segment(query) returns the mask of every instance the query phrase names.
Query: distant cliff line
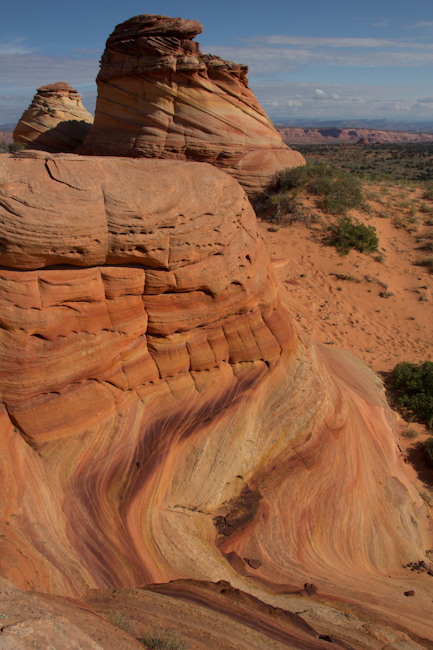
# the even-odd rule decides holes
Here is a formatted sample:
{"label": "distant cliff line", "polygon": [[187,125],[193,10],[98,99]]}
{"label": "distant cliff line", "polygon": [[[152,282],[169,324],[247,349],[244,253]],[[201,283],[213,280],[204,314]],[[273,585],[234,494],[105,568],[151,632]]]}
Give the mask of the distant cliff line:
{"label": "distant cliff line", "polygon": [[286,144],[325,144],[356,143],[361,140],[361,144],[388,143],[400,143],[433,142],[433,133],[423,133],[407,131],[391,130],[383,130],[371,128],[348,128],[326,127],[319,128],[313,127],[290,127],[276,124],[274,126]]}

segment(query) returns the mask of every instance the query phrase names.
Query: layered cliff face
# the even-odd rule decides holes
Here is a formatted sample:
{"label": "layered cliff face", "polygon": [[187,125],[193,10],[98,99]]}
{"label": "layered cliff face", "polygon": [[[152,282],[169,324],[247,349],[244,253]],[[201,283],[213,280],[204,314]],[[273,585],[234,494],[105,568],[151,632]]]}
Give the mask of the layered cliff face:
{"label": "layered cliff face", "polygon": [[13,135],[14,141],[24,144],[27,149],[33,149],[56,153],[63,152],[72,152],[82,143],[89,132],[94,118],[83,106],[79,93],[65,82],[58,82],[43,86],[38,89],[29,108],[24,112],[15,129]]}
{"label": "layered cliff face", "polygon": [[303,157],[285,145],[248,86],[247,66],[225,61],[216,56],[203,55],[193,38],[203,30],[198,21],[152,15],[141,15],[118,25],[107,41],[97,81],[98,95],[94,126],[77,153],[81,154],[141,157],[202,161],[216,165],[236,178],[248,192],[253,193],[260,190],[279,169],[305,164]]}
{"label": "layered cliff face", "polygon": [[[400,566],[422,558],[431,544],[424,505],[402,471],[390,413],[377,380],[358,360],[337,351],[319,350],[293,327],[288,310],[280,303],[266,250],[257,234],[255,216],[244,192],[232,178],[209,165],[171,161],[120,159],[24,152],[0,156],[0,219],[2,235],[0,257],[0,422],[0,575],[26,588],[76,595],[88,588],[130,587],[180,578],[217,581],[223,579],[246,591],[281,592],[299,589],[306,582],[316,582],[325,593],[365,603],[381,595],[389,611],[401,612]],[[412,624],[424,625],[422,613],[414,609]]]}

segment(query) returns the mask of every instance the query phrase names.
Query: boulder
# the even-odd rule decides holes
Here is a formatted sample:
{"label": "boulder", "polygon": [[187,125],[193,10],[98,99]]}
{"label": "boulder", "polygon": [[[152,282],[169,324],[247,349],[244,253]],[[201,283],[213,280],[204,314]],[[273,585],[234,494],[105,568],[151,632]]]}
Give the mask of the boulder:
{"label": "boulder", "polygon": [[284,168],[302,165],[306,162],[299,152],[293,151],[284,143],[248,86],[247,66],[223,60],[217,56],[201,54],[198,43],[192,39],[203,30],[201,24],[197,21],[153,15],[140,15],[118,25],[108,39],[97,79],[98,94],[94,125],[77,153],[88,155],[106,155],[201,161],[210,163],[233,175],[250,194],[260,191],[275,173]]}
{"label": "boulder", "polygon": [[[431,543],[425,504],[407,479],[380,380],[351,354],[317,345],[296,328],[286,307],[279,300],[269,257],[257,232],[256,217],[244,191],[234,179],[214,166],[202,163],[145,159],[92,157],[27,151],[0,157],[0,480],[0,576],[24,588],[77,597],[88,589],[132,588],[179,579],[229,582],[234,588],[261,595],[263,600],[313,584],[330,600],[375,605],[427,638],[426,617],[416,609],[408,612],[402,588],[402,566],[423,558]],[[416,607],[429,607],[421,585],[416,586]],[[294,612],[307,610],[303,602]]]}
{"label": "boulder", "polygon": [[57,153],[62,152],[73,152],[84,140],[90,129],[93,122],[93,116],[83,107],[79,93],[65,82],[59,82],[40,87],[34,97],[30,106],[23,114],[14,130],[13,137],[14,141],[24,144],[27,149],[34,149]]}

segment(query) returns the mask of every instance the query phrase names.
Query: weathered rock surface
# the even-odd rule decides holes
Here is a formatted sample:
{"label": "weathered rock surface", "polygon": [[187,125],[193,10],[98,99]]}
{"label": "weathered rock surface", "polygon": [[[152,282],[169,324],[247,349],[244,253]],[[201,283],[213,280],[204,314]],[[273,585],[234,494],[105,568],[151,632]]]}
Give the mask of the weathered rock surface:
{"label": "weathered rock surface", "polygon": [[26,592],[9,582],[0,578],[0,650],[119,650],[136,650],[143,649],[142,645],[128,634],[111,624],[83,603],[78,603],[59,598],[50,598],[44,595]]}
{"label": "weathered rock surface", "polygon": [[196,21],[152,15],[140,15],[117,26],[107,41],[97,79],[98,95],[94,124],[82,147],[76,151],[81,154],[161,158],[209,162],[234,176],[251,194],[261,189],[278,170],[305,164],[304,158],[298,152],[290,150],[283,142],[248,86],[247,66],[225,61],[216,56],[203,55],[193,38],[203,30],[201,24]]}
{"label": "weathered rock surface", "polygon": [[58,82],[40,87],[37,91],[30,106],[23,114],[14,130],[13,137],[14,141],[24,144],[27,149],[33,149],[56,153],[63,152],[72,152],[82,143],[89,132],[94,118],[83,106],[79,93],[65,82]]}
{"label": "weathered rock surface", "polygon": [[[389,410],[377,378],[357,359],[339,351],[317,347],[293,327],[289,313],[279,301],[269,259],[257,231],[254,212],[244,192],[231,177],[210,165],[169,161],[54,155],[31,151],[0,156],[0,485],[0,575],[25,588],[77,596],[89,588],[130,587],[182,578],[216,582],[222,579],[283,609],[284,592],[314,593],[311,582],[328,598],[359,603],[383,614],[420,636],[431,638],[431,622],[424,612],[432,600],[431,576],[416,576],[404,565],[422,559],[432,544],[425,504],[404,475]],[[408,602],[403,592],[413,589],[417,595]]]}

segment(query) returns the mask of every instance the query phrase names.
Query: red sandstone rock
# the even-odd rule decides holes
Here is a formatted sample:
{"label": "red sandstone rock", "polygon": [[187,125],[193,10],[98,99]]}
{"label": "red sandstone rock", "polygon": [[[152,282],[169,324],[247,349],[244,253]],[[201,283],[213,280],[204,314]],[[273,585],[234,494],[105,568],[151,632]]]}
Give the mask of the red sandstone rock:
{"label": "red sandstone rock", "polygon": [[80,96],[76,90],[64,82],[58,82],[40,87],[37,91],[30,106],[23,114],[15,128],[13,135],[14,141],[26,145],[26,149],[34,149],[57,153],[62,152],[72,152],[81,144],[90,130],[93,120],[92,115],[83,107]]}
{"label": "red sandstone rock", "polygon": [[[320,594],[374,607],[380,593],[382,611],[426,639],[431,629],[420,604],[432,602],[427,588],[417,582],[415,603],[410,611],[402,589],[402,566],[424,557],[431,543],[425,506],[402,469],[391,416],[377,378],[355,358],[343,352],[316,346],[293,327],[288,310],[279,302],[268,256],[257,233],[254,211],[236,180],[210,165],[172,161],[122,159],[23,152],[14,156],[0,155],[0,218],[2,238],[0,261],[0,575],[23,587],[77,596],[89,588],[131,587],[183,578],[212,581],[227,580],[238,589],[263,591],[263,601],[287,590],[289,585],[317,584]],[[241,558],[254,558],[255,569]]]}
{"label": "red sandstone rock", "polygon": [[203,30],[198,21],[143,14],[118,25],[107,41],[97,81],[98,95],[94,126],[81,147],[76,152],[82,154],[148,157],[209,162],[234,176],[248,192],[253,193],[261,189],[276,172],[284,168],[305,164],[304,158],[284,144],[248,86],[247,66],[225,61],[216,56],[202,54],[193,38]]}

